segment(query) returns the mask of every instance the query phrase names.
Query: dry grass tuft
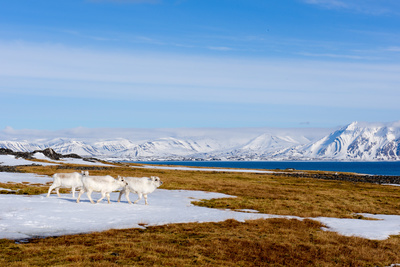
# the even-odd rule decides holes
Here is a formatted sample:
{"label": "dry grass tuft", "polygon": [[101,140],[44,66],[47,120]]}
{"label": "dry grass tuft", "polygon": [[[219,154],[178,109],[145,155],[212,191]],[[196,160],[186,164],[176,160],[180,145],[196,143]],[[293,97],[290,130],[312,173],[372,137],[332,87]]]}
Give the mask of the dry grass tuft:
{"label": "dry grass tuft", "polygon": [[[3,188],[8,190],[2,190],[0,189],[0,194],[9,194],[28,195],[35,195],[47,193],[48,189],[48,186],[44,186],[39,184],[15,183],[0,183],[0,188]],[[59,191],[63,193],[70,191],[63,189]]]}

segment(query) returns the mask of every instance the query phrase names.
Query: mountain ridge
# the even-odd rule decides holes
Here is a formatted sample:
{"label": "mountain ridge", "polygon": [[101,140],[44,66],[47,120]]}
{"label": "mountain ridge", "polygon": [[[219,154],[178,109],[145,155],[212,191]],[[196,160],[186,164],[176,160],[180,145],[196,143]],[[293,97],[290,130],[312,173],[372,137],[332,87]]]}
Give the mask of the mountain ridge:
{"label": "mountain ridge", "polygon": [[10,149],[14,151],[25,152],[45,149],[51,147],[55,152],[63,154],[77,154],[84,157],[93,157],[111,160],[127,160],[138,161],[161,160],[349,160],[373,161],[378,160],[400,160],[400,121],[388,123],[376,123],[354,122],[337,129],[320,129],[316,130],[304,128],[282,129],[271,128],[229,129],[161,129],[120,130],[125,134],[117,136],[117,132],[114,128],[112,131],[116,137],[111,139],[111,134],[105,138],[100,136],[95,130],[83,129],[86,134],[79,134],[79,129],[67,131],[73,134],[56,137],[56,133],[51,133],[49,137],[37,133],[30,139],[26,129],[23,135],[18,135],[18,131],[11,131],[0,133],[0,148]]}

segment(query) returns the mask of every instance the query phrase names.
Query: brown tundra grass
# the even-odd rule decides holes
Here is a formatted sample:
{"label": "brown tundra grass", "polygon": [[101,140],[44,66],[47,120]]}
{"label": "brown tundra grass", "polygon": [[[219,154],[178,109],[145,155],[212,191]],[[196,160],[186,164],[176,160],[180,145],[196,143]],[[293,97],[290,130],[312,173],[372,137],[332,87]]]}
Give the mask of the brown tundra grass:
{"label": "brown tundra grass", "polygon": [[[115,265],[136,266],[318,266],[389,266],[400,261],[400,236],[395,236],[383,241],[376,241],[353,237],[345,237],[334,233],[321,230],[322,225],[318,222],[310,220],[267,219],[242,222],[231,220],[219,223],[205,223],[175,224],[144,229],[111,230],[105,232],[40,239],[34,239],[27,243],[18,244],[9,240],[0,240],[0,266],[111,266]],[[322,216],[360,218],[356,213],[400,214],[400,188],[370,184],[287,177],[277,174],[265,174],[161,170],[133,168],[125,164],[118,167],[114,167],[103,170],[89,170],[92,175],[133,176],[159,176],[164,183],[161,188],[168,189],[202,190],[230,194],[238,197],[197,202],[196,204],[213,208],[254,209],[264,213],[310,217]],[[20,171],[51,175],[57,172],[71,172],[76,170],[66,170],[51,166],[45,167],[21,167]],[[47,193],[48,186],[23,185],[38,190],[42,193]],[[6,187],[15,190],[17,185]]]}

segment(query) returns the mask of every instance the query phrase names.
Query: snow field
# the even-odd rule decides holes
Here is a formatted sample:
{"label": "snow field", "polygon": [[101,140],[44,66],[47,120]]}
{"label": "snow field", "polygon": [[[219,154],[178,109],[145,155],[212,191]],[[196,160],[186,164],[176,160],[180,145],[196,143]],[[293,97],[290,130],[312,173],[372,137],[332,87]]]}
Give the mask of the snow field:
{"label": "snow field", "polygon": [[[124,196],[121,203],[117,203],[118,193],[111,193],[111,204],[107,204],[106,200],[98,204],[91,204],[87,198],[86,194],[82,195],[81,203],[76,203],[76,199],[71,198],[71,194],[63,194],[59,199],[54,193],[47,199],[46,194],[30,196],[12,195],[0,195],[0,238],[20,240],[28,238],[54,236],[102,231],[110,229],[143,228],[143,225],[148,226],[162,225],[174,223],[205,222],[218,222],[230,219],[241,221],[263,218],[281,218],[302,220],[303,218],[295,216],[283,216],[257,213],[253,211],[245,210],[241,212],[229,210],[221,210],[195,206],[190,202],[203,199],[235,197],[225,194],[185,190],[168,190],[158,189],[149,196],[149,205],[145,205],[143,200],[136,204],[128,204]],[[386,239],[391,235],[400,235],[400,216],[394,215],[379,215],[363,214],[363,216],[373,218],[378,220],[343,219],[320,217],[311,219],[319,221],[326,226],[323,230],[332,231],[348,236],[356,236],[371,239],[381,240]],[[32,174],[8,173],[0,173],[0,182],[17,182],[44,183],[52,181],[51,177]],[[93,193],[94,200],[100,198],[100,193]]]}
{"label": "snow field", "polygon": [[53,163],[43,162],[38,162],[22,159],[24,158],[17,158],[13,155],[0,155],[0,165],[9,166],[29,165],[36,164],[44,166],[54,165],[65,164],[78,164],[83,165],[106,166],[113,166],[115,165],[106,164],[99,162],[93,162],[85,161],[82,159],[69,158],[65,158],[60,160],[54,160],[50,159],[47,157],[42,153],[35,153],[33,157],[36,159],[39,159],[46,160]]}
{"label": "snow field", "polygon": [[27,182],[31,184],[45,184],[48,182],[52,182],[53,178],[49,176],[29,173],[18,173],[4,172],[0,172],[0,182],[3,183],[11,182],[18,183]]}
{"label": "snow field", "polygon": [[[15,156],[11,155],[0,155],[0,165],[10,166],[25,165],[31,165],[35,162],[30,161],[20,158],[17,159]],[[53,165],[45,163],[41,165],[47,164],[45,165]]]}

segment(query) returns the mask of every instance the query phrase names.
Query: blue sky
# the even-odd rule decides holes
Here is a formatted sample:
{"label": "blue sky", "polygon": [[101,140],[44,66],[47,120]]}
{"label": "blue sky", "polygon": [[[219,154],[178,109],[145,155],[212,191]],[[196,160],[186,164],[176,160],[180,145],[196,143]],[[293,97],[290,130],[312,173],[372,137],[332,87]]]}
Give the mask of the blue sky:
{"label": "blue sky", "polygon": [[0,128],[58,130],[78,127],[99,128],[254,127],[334,127],[355,121],[386,122],[400,120],[400,0],[153,0],[83,0],[47,1],[14,0],[0,2]]}

